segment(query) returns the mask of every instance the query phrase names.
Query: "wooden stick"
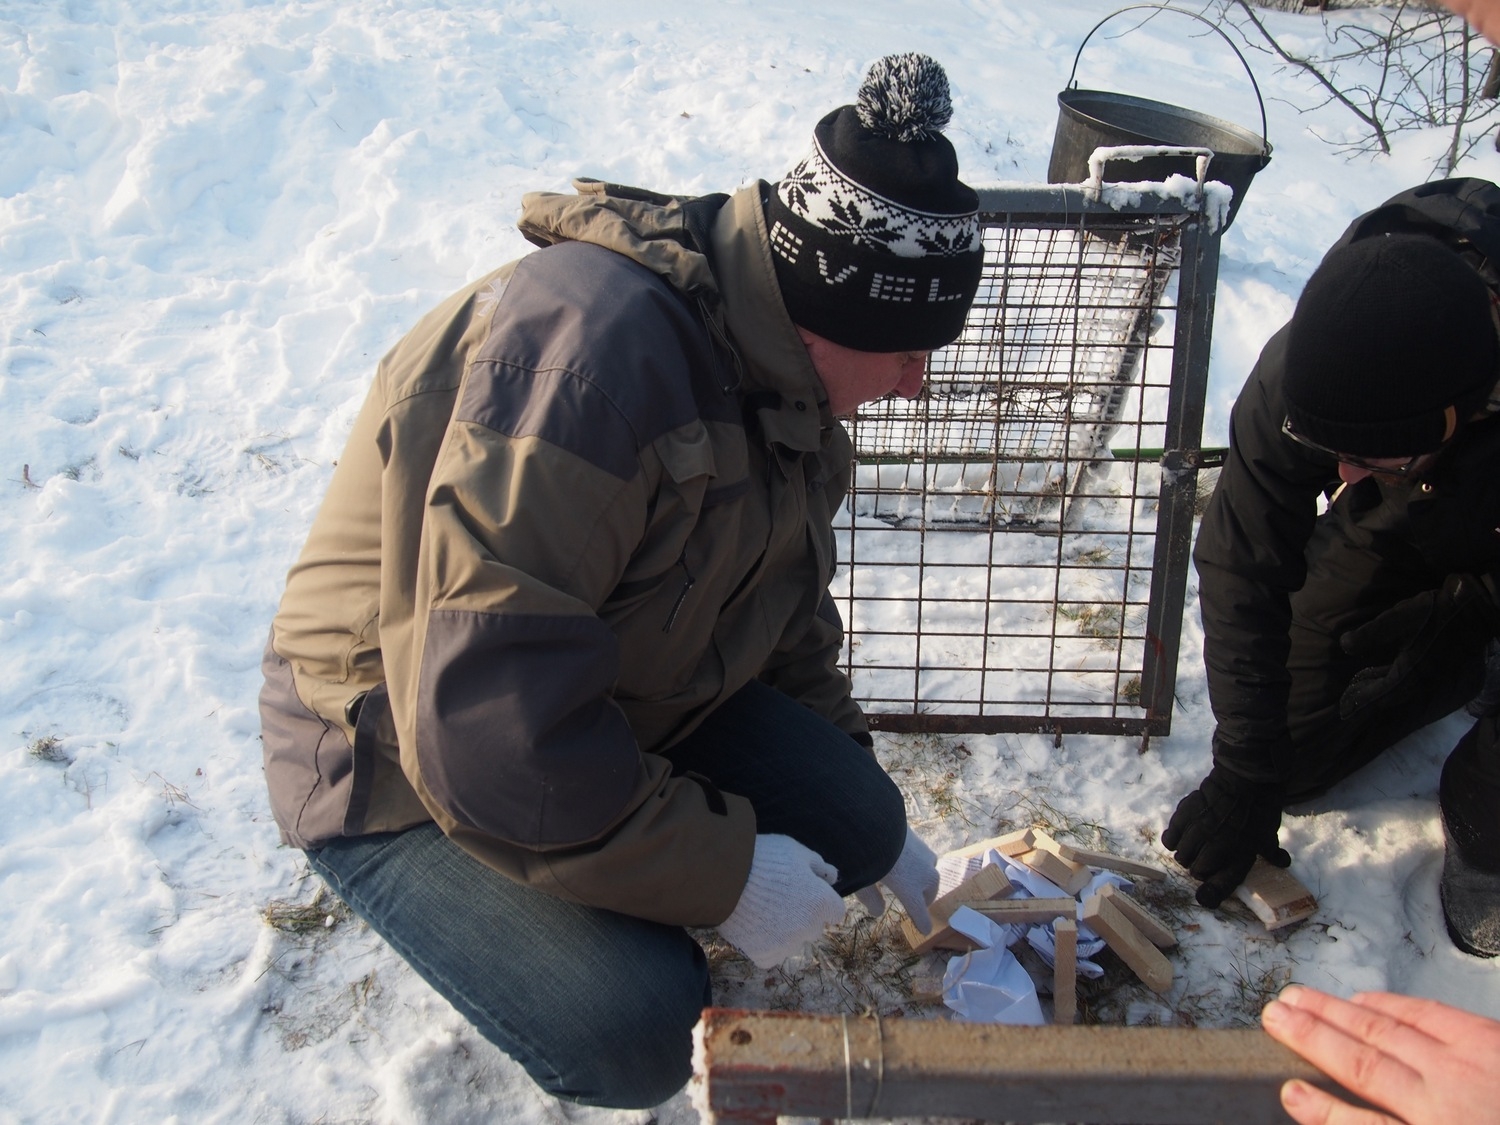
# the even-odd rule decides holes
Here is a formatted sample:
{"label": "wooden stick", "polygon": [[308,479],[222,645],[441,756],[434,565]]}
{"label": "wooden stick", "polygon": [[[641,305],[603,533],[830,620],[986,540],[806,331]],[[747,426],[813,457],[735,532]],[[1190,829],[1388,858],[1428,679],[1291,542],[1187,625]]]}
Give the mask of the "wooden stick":
{"label": "wooden stick", "polygon": [[1175,935],[1168,925],[1131,896],[1110,884],[1101,887],[1098,893],[1113,903],[1141,934],[1159,948],[1169,948],[1178,944]]}
{"label": "wooden stick", "polygon": [[947,924],[949,918],[959,906],[988,901],[1011,893],[1013,886],[1000,867],[989,865],[934,901],[929,908],[933,923],[933,930],[924,934],[907,918],[902,919],[902,931],[915,953],[924,953],[940,948],[964,951],[976,948],[976,943]]}
{"label": "wooden stick", "polygon": [[986,902],[974,902],[967,905],[999,924],[1035,924],[1046,923],[1064,917],[1072,919],[1076,916],[1077,900],[1070,898],[1045,898],[1029,897]]}
{"label": "wooden stick", "polygon": [[1082,1026],[1023,1027],[940,1020],[898,1019],[707,1009],[696,1033],[694,1101],[721,1123],[773,1125],[778,1116],[845,1118],[955,1118],[1035,1125],[1042,1122],[1145,1123],[1172,1125],[1218,1121],[1247,1125],[1286,1125],[1278,1091],[1287,1078],[1301,1078],[1354,1102],[1324,1075],[1260,1031]]}
{"label": "wooden stick", "polygon": [[1087,867],[1065,859],[1048,850],[1038,848],[1014,857],[1014,861],[1029,868],[1060,887],[1068,895],[1077,895],[1094,877]]}
{"label": "wooden stick", "polygon": [[968,879],[937,899],[931,904],[930,913],[935,923],[947,920],[958,907],[972,903],[988,901],[1010,894],[1015,889],[1001,867],[991,865],[981,869]]}
{"label": "wooden stick", "polygon": [[1073,918],[1057,919],[1054,924],[1055,944],[1053,986],[1053,1023],[1059,1025],[1073,1025],[1076,1013],[1077,989],[1076,966],[1077,936],[1077,923]]}
{"label": "wooden stick", "polygon": [[1096,851],[1076,847],[1070,844],[1053,841],[1057,852],[1062,858],[1085,865],[1109,870],[1150,880],[1159,881],[1167,879],[1165,871],[1136,861]]}
{"label": "wooden stick", "polygon": [[924,934],[907,918],[902,918],[901,923],[902,932],[915,954],[923,954],[937,950],[947,950],[957,952],[966,952],[979,948],[978,943],[945,923],[935,923],[933,931]]}
{"label": "wooden stick", "polygon": [[1109,898],[1094,893],[1085,901],[1082,922],[1106,941],[1126,965],[1149,987],[1159,993],[1167,992],[1173,980],[1173,968],[1170,962],[1134,927]]}
{"label": "wooden stick", "polygon": [[1287,870],[1268,863],[1258,856],[1254,865],[1244,881],[1234,892],[1236,897],[1247,905],[1265,925],[1269,932],[1303,920],[1316,913],[1318,905],[1315,895]]}
{"label": "wooden stick", "polygon": [[1164,871],[1138,862],[1101,852],[1085,849],[1057,841],[1041,829],[1033,829],[1035,848],[1048,851],[1072,863],[1109,870],[1153,880],[1163,880],[1167,877]]}
{"label": "wooden stick", "polygon": [[991,849],[999,851],[1003,855],[1012,856],[1030,850],[1034,847],[1033,829],[1027,828],[983,840],[963,847],[946,854],[963,857],[978,856]]}

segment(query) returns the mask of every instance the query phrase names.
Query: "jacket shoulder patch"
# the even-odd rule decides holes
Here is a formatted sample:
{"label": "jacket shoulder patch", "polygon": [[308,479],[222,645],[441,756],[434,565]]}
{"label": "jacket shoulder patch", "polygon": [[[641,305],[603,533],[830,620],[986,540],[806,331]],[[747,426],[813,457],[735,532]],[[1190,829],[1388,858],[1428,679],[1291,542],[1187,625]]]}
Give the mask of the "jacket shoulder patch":
{"label": "jacket shoulder patch", "polygon": [[495,312],[490,334],[470,368],[454,417],[512,437],[538,437],[624,480],[634,474],[639,451],[660,436],[700,418],[736,418],[737,406],[722,390],[715,366],[719,360],[689,299],[644,267],[621,254],[586,243],[566,242],[534,253],[522,261]]}

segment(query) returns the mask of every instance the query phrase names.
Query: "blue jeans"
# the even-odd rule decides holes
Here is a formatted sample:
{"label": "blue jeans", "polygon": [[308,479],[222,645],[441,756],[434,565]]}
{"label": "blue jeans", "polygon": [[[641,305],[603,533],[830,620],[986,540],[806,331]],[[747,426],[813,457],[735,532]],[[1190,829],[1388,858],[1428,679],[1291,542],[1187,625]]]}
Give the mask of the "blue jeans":
{"label": "blue jeans", "polygon": [[[538,1084],[556,1097],[593,1105],[639,1109],[660,1104],[682,1087],[690,1074],[690,1033],[712,996],[707,964],[701,948],[684,929],[564,901],[510,880],[472,858],[429,823],[401,832],[340,839],[308,852],[312,865],[343,899],[482,1034],[522,1065]],[[849,894],[884,877],[899,855],[906,835],[902,794],[865,748],[793,699],[754,682],[729,699],[692,735],[666,752],[676,772],[694,771],[753,803],[759,832],[791,835],[838,867],[840,893]]]}

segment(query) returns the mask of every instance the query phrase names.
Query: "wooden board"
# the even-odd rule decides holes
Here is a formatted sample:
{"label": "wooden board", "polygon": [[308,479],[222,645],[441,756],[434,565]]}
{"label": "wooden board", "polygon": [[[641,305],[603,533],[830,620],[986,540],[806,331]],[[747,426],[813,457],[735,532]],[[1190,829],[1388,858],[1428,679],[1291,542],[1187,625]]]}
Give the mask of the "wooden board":
{"label": "wooden board", "polygon": [[999,851],[1002,855],[1013,856],[1032,849],[1034,845],[1033,829],[1027,828],[983,840],[960,848],[945,854],[963,857],[980,855],[991,849]]}
{"label": "wooden board", "polygon": [[1150,880],[1159,881],[1166,879],[1166,871],[1132,860],[1104,853],[1076,847],[1066,843],[1056,842],[1056,851],[1062,858],[1078,863]]}
{"label": "wooden board", "polygon": [[1100,887],[1099,895],[1109,899],[1144,936],[1159,948],[1169,948],[1178,944],[1175,935],[1168,925],[1130,895],[1111,885]]}
{"label": "wooden board", "polygon": [[1028,897],[985,902],[968,903],[969,907],[983,914],[998,924],[1042,924],[1064,917],[1072,919],[1076,916],[1077,900],[1070,898],[1046,898]]}
{"label": "wooden board", "polygon": [[969,903],[990,901],[1012,893],[1014,887],[1000,866],[991,865],[985,867],[956,887],[934,900],[930,907],[930,914],[935,924],[946,921],[958,907]]}
{"label": "wooden board", "polygon": [[1153,880],[1163,880],[1167,877],[1164,871],[1135,861],[1101,852],[1084,849],[1058,841],[1041,829],[1033,829],[1034,847],[1048,851],[1072,863],[1109,870]]}
{"label": "wooden board", "polygon": [[1299,1078],[1361,1105],[1310,1064],[1257,1029],[1221,1030],[1145,1027],[1059,1026],[1023,1027],[947,1020],[903,1019],[706,1009],[695,1034],[693,1101],[726,1125],[775,1125],[778,1116],[847,1119],[940,1118],[1018,1123],[1092,1122],[1096,1125],[1196,1125],[1214,1121],[1248,1125],[1287,1125],[1278,1094],[1286,1079]]}
{"label": "wooden board", "polygon": [[1077,895],[1094,877],[1088,868],[1065,859],[1048,850],[1038,848],[1013,857],[1014,861],[1029,868],[1055,884],[1069,895]]}
{"label": "wooden board", "polygon": [[1167,992],[1173,980],[1173,967],[1160,951],[1139,932],[1108,897],[1094,894],[1084,904],[1082,922],[1102,938],[1130,969],[1149,987],[1159,993]]}
{"label": "wooden board", "polygon": [[937,924],[932,932],[923,934],[908,918],[903,917],[901,921],[902,932],[915,954],[923,954],[937,950],[947,950],[955,952],[966,952],[979,948],[979,944],[945,923]]}
{"label": "wooden board", "polygon": [[1076,958],[1077,946],[1077,923],[1072,917],[1055,921],[1055,945],[1053,987],[1053,1023],[1061,1025],[1071,1025],[1076,1017],[1077,997]]}
{"label": "wooden board", "polygon": [[947,924],[954,911],[963,905],[988,901],[1002,897],[1013,890],[1013,886],[1000,867],[992,865],[983,868],[973,876],[937,899],[929,906],[934,928],[925,934],[907,918],[902,918],[902,931],[914,951],[920,954],[936,949],[947,949],[965,951],[976,948],[977,944]]}
{"label": "wooden board", "polygon": [[1315,896],[1288,869],[1275,866],[1258,857],[1244,882],[1234,892],[1236,898],[1245,903],[1265,925],[1268,930],[1275,930],[1306,919],[1316,913],[1318,906]]}

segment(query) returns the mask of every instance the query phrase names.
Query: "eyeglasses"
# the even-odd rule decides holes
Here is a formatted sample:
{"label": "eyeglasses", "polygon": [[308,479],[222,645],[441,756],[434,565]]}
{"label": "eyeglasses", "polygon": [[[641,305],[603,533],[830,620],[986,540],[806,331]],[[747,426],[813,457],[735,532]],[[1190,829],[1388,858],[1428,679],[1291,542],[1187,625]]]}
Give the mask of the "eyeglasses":
{"label": "eyeglasses", "polygon": [[1408,475],[1427,454],[1416,454],[1404,460],[1397,458],[1368,458],[1337,451],[1314,441],[1294,429],[1289,416],[1284,419],[1281,429],[1282,433],[1304,447],[1331,457],[1340,463],[1381,475],[1401,477]]}

